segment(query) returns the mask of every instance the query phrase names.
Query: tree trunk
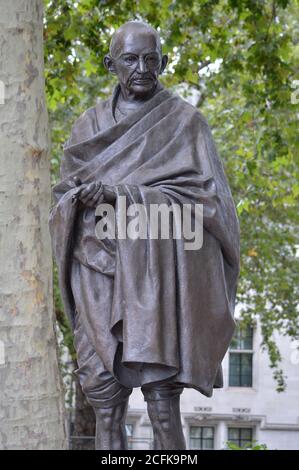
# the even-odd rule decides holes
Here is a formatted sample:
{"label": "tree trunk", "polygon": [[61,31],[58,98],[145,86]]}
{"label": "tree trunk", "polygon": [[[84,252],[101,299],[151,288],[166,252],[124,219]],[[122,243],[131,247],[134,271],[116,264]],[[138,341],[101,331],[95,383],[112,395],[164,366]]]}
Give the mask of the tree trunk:
{"label": "tree trunk", "polygon": [[0,449],[65,449],[65,429],[61,382],[58,368],[54,324],[52,292],[52,261],[50,239],[48,229],[48,218],[50,203],[50,179],[47,113],[44,92],[43,47],[43,0],[0,0],[0,80],[5,84],[5,100],[0,98],[0,282],[0,300]]}

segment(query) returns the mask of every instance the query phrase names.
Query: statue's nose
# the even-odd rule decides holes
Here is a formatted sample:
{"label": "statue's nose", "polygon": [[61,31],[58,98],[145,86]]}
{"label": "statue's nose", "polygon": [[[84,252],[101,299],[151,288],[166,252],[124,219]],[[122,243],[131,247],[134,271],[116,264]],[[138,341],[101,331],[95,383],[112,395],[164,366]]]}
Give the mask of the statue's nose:
{"label": "statue's nose", "polygon": [[137,70],[142,73],[146,72],[147,71],[147,67],[146,63],[143,58],[139,58],[138,63]]}

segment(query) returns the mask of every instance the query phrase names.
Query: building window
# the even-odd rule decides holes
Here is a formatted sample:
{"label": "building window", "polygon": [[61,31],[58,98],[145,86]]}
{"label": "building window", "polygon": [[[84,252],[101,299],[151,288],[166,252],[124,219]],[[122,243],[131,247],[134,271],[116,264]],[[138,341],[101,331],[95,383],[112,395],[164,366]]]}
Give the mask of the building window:
{"label": "building window", "polygon": [[128,449],[133,449],[133,436],[134,428],[133,424],[126,424],[126,431],[128,442]]}
{"label": "building window", "polygon": [[237,330],[231,342],[229,356],[229,386],[236,387],[252,387],[252,369],[253,347],[253,327],[248,327],[245,329],[237,329]]}
{"label": "building window", "polygon": [[203,450],[214,449],[214,427],[192,426],[190,428],[190,449],[196,449]]}
{"label": "building window", "polygon": [[252,428],[236,428],[232,427],[234,428],[228,428],[228,441],[238,446],[239,447],[245,447],[252,444]]}

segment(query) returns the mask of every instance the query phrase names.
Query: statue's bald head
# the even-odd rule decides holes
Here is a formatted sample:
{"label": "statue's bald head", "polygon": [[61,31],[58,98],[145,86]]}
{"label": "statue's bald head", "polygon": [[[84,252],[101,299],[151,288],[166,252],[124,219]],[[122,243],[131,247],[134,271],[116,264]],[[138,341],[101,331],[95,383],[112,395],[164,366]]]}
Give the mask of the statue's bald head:
{"label": "statue's bald head", "polygon": [[124,44],[127,39],[131,39],[133,42],[135,37],[146,36],[152,37],[156,44],[157,51],[161,54],[162,53],[161,46],[161,42],[160,37],[157,31],[147,23],[140,21],[130,21],[125,23],[113,34],[110,45],[110,53],[111,57],[117,57],[123,48]]}
{"label": "statue's bald head", "polygon": [[118,76],[123,98],[128,99],[144,100],[152,96],[156,89],[158,81],[158,76],[164,71],[168,59],[167,55],[162,55],[160,38],[158,32],[148,24],[140,21],[129,21],[121,26],[113,35],[110,46],[110,53],[104,57],[104,65],[109,72]]}

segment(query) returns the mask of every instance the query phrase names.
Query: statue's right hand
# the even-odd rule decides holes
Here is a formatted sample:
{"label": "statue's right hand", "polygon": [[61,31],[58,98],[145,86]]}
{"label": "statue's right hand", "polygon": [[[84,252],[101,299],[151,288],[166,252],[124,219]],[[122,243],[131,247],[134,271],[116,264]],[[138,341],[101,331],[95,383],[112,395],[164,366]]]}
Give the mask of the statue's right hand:
{"label": "statue's right hand", "polygon": [[94,183],[87,184],[83,184],[79,186],[79,193],[77,197],[85,206],[90,207],[94,207],[101,202],[102,202],[104,195],[103,197],[103,192],[101,183],[100,183],[92,182]]}

